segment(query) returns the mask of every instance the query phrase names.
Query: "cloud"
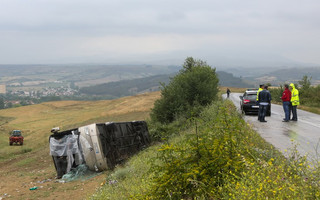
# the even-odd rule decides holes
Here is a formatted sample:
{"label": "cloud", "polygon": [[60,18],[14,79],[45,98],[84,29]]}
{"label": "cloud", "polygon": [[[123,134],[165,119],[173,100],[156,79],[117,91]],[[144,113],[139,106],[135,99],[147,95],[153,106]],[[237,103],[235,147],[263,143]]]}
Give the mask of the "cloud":
{"label": "cloud", "polygon": [[[174,1],[164,0],[160,1],[144,0],[112,0],[108,1],[98,0],[87,1],[83,0],[31,0],[27,1],[15,0],[1,0],[0,5],[0,63],[28,63],[51,62],[55,63],[68,62],[84,62],[89,61],[104,62],[112,59],[121,62],[156,57],[160,60],[165,60],[168,56],[170,61],[176,56],[180,62],[182,56],[202,55],[207,58],[214,57],[225,58],[226,64],[229,58],[244,65],[247,64],[242,60],[250,60],[253,53],[262,59],[266,55],[274,55],[274,60],[294,60],[311,63],[320,63],[320,59],[317,55],[320,49],[320,42],[317,35],[320,31],[320,15],[318,9],[320,2],[316,0],[308,0],[304,3],[296,0],[245,1],[231,0],[226,1],[208,0],[193,1],[189,0],[178,0]],[[269,60],[273,56],[266,56]]]}

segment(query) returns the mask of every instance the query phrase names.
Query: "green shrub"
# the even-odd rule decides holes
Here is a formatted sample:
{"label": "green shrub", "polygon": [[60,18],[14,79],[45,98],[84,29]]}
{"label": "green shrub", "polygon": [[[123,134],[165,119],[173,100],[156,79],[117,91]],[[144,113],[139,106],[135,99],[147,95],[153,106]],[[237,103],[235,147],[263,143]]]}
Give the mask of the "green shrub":
{"label": "green shrub", "polygon": [[307,156],[300,156],[296,147],[291,148],[285,157],[271,145],[263,140],[257,133],[250,128],[236,111],[231,102],[227,101],[223,102],[219,102],[205,109],[197,119],[192,119],[194,126],[192,132],[188,131],[177,140],[171,140],[160,148],[151,168],[151,173],[156,174],[152,179],[150,190],[143,199],[320,199],[320,170],[319,163],[312,163],[307,160]]}
{"label": "green shrub", "polygon": [[110,179],[113,180],[122,180],[126,178],[130,173],[132,173],[133,170],[129,167],[124,167],[118,166],[117,168],[111,176]]}
{"label": "green shrub", "polygon": [[[242,129],[248,125],[241,119],[231,102],[224,102],[209,107],[201,114],[199,118],[192,119],[195,127],[193,133],[184,135],[180,142],[165,144],[159,150],[157,158],[158,162],[152,167],[152,172],[158,175],[153,179],[154,183],[152,189],[148,195],[152,199],[198,199],[219,198],[219,188],[225,185],[227,179],[239,179],[241,174],[246,167],[247,162],[252,163],[260,153],[257,149],[271,148],[265,146],[263,140],[257,136],[255,132]],[[260,159],[268,159],[273,155],[265,154]]]}
{"label": "green shrub", "polygon": [[281,84],[279,88],[270,88],[269,90],[271,94],[272,98],[272,102],[275,103],[275,102],[279,103],[283,101],[282,100],[281,98],[284,90],[284,88]]}
{"label": "green shrub", "polygon": [[288,159],[278,156],[269,159],[268,161],[264,160],[260,160],[257,162],[247,163],[246,170],[241,172],[240,179],[235,179],[232,177],[226,177],[226,184],[220,188],[220,198],[225,199],[320,199],[320,192],[319,188],[320,184],[319,172],[320,174],[319,163],[314,163],[314,169],[311,163],[307,161],[307,156],[300,156],[297,152],[296,148],[293,148],[288,155]]}
{"label": "green shrub", "polygon": [[180,133],[188,128],[188,123],[186,119],[182,117],[181,117],[169,124],[164,124],[152,120],[148,121],[148,125],[149,133],[152,138],[152,141],[165,141],[171,138],[176,135],[180,134]]}
{"label": "green shrub", "polygon": [[204,62],[200,60],[195,60],[191,57],[186,59],[186,60],[180,73],[173,77],[168,85],[162,85],[161,94],[161,98],[156,101],[153,109],[151,114],[151,118],[155,121],[162,123],[169,123],[174,121],[178,117],[184,116],[187,118],[199,114],[203,106],[209,105],[213,101],[217,99],[218,87],[218,79],[215,70],[208,65]]}

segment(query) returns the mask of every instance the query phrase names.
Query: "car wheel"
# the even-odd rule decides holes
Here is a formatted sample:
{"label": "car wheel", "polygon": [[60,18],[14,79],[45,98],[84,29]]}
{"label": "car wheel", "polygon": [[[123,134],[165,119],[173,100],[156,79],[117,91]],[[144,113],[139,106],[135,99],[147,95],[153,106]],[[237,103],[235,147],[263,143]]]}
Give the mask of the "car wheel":
{"label": "car wheel", "polygon": [[243,114],[244,112],[244,110],[241,104],[240,105],[240,109]]}

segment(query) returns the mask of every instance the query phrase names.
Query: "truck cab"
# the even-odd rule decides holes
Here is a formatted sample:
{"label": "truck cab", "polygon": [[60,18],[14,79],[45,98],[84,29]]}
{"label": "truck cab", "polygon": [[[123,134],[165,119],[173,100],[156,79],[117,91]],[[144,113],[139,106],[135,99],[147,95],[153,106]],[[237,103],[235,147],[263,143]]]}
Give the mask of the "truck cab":
{"label": "truck cab", "polygon": [[16,144],[20,143],[18,144],[23,145],[24,137],[23,138],[22,134],[20,130],[13,130],[9,138],[9,144],[11,147],[14,143]]}

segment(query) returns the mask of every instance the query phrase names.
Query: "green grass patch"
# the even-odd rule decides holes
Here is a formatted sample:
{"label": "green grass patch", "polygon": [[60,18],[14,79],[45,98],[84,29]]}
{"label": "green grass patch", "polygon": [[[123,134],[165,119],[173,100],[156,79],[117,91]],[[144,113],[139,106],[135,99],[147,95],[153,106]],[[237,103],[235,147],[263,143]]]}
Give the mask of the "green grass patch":
{"label": "green grass patch", "polygon": [[9,146],[9,144],[6,144],[6,147],[0,149],[0,162],[10,159],[20,156],[23,156],[21,155],[32,151],[32,148],[25,147],[21,146]]}
{"label": "green grass patch", "polygon": [[123,166],[119,166],[112,172],[108,175],[106,179],[106,183],[96,194],[91,197],[91,199],[116,199],[120,200],[135,199],[143,199],[145,194],[149,191],[151,182],[151,178],[155,175],[152,173],[150,173],[151,164],[151,158],[155,158],[157,155],[157,150],[161,145],[154,145],[134,156]]}
{"label": "green grass patch", "polygon": [[32,151],[32,149],[30,148],[22,148],[20,152],[21,152],[21,154],[27,153]]}
{"label": "green grass patch", "polygon": [[26,158],[16,163],[17,166],[22,167],[32,163],[36,161],[35,158]]}

